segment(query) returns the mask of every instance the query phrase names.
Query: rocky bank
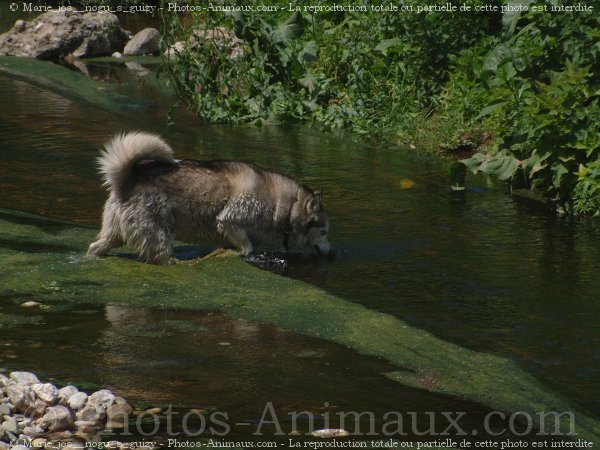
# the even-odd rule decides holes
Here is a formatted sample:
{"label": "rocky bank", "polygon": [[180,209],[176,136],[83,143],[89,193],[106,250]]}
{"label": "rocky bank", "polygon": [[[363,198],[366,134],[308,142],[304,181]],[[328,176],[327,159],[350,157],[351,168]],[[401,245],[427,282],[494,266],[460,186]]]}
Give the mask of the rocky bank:
{"label": "rocky bank", "polygon": [[126,400],[113,394],[110,390],[101,390],[88,394],[71,385],[59,388],[50,383],[43,383],[34,374],[27,372],[12,372],[7,376],[0,373],[0,450],[14,449],[19,450],[20,446],[41,448],[55,445],[81,447],[87,442],[95,442],[100,440],[100,433],[106,430],[123,429],[133,410]]}
{"label": "rocky bank", "polygon": [[0,56],[8,56],[29,57],[39,59],[62,59],[68,56],[80,58],[111,55],[116,52],[125,52],[126,55],[133,56],[148,54],[156,54],[159,50],[159,32],[152,28],[148,28],[135,35],[121,27],[117,16],[107,12],[98,12],[82,13],[74,11],[51,11],[43,14],[31,21],[17,20],[12,29],[0,36]]}

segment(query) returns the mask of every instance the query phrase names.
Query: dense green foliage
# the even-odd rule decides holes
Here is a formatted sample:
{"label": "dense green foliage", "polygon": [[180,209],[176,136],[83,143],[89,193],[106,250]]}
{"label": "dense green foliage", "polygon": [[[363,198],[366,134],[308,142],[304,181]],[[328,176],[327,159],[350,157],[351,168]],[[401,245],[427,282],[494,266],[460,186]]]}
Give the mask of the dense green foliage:
{"label": "dense green foliage", "polygon": [[461,92],[461,98],[471,99],[474,104],[486,104],[477,114],[476,120],[488,115],[488,125],[496,131],[498,138],[497,153],[491,156],[477,155],[466,162],[473,170],[482,170],[505,179],[511,179],[514,186],[530,188],[543,192],[563,210],[580,214],[598,214],[600,201],[600,78],[600,17],[590,14],[550,13],[530,12],[518,20],[516,30],[506,39],[497,39],[491,51],[470,66],[478,83]]}
{"label": "dense green foliage", "polygon": [[[268,121],[287,122],[309,122],[331,130],[348,130],[374,142],[422,145],[425,141],[445,151],[483,151],[462,162],[471,170],[484,172],[510,182],[511,186],[539,191],[565,211],[580,214],[598,214],[600,202],[600,87],[599,56],[600,20],[594,12],[550,12],[551,5],[561,5],[561,0],[511,2],[511,6],[527,5],[530,12],[474,12],[476,5],[502,6],[500,1],[467,0],[449,2],[455,6],[469,5],[472,12],[415,12],[425,2],[407,1],[402,5],[414,12],[373,12],[367,0],[352,3],[353,7],[365,7],[367,11],[317,11],[305,8],[306,2],[295,0],[290,2],[219,2],[219,6],[254,5],[255,11],[205,11],[184,15],[164,13],[165,50],[178,41],[187,42],[168,58],[164,65],[185,103],[207,121],[231,124]],[[277,11],[257,12],[257,5],[278,5]],[[242,43],[232,44],[231,29]],[[210,29],[222,30],[215,35],[205,34]],[[243,47],[243,54],[232,51],[235,46]],[[331,6],[334,2],[318,2],[314,5]],[[534,5],[549,11],[531,11]],[[190,5],[207,5],[193,0]]]}
{"label": "dense green foliage", "polygon": [[[168,69],[184,99],[189,100],[198,114],[209,121],[234,124],[258,120],[291,121],[314,121],[329,129],[346,129],[372,138],[393,137],[396,141],[408,140],[423,115],[435,108],[438,94],[448,77],[451,57],[476,43],[491,30],[500,28],[500,15],[491,13],[481,14],[476,23],[471,23],[467,15],[448,13],[447,17],[431,14],[370,12],[370,2],[363,0],[352,4],[368,8],[368,12],[304,11],[305,1],[295,0],[291,2],[271,2],[282,7],[278,12],[207,12],[187,16],[193,22],[182,26],[179,16],[165,13],[166,45],[187,40],[196,28],[231,27],[245,43],[245,57],[231,58],[218,42],[207,45],[188,46],[169,62]],[[468,5],[483,4],[482,0],[467,0]],[[255,7],[266,2],[252,2]],[[417,2],[407,2],[416,8]],[[205,2],[190,2],[199,5]]]}

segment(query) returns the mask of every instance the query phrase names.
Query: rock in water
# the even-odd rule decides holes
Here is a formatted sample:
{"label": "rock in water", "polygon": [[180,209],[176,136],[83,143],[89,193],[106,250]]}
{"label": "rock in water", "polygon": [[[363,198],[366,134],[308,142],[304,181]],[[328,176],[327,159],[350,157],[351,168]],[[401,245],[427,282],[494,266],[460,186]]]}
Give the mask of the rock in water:
{"label": "rock in water", "polygon": [[321,430],[316,430],[308,434],[311,436],[322,438],[333,438],[346,437],[350,435],[350,433],[343,429],[319,429]]}
{"label": "rock in water", "polygon": [[159,31],[153,28],[145,28],[145,29],[137,33],[127,44],[124,49],[123,54],[126,56],[137,56],[141,55],[154,54],[159,51],[159,44],[160,36]]}
{"label": "rock in water", "polygon": [[116,51],[121,50],[130,37],[128,33],[119,26],[118,19],[114,14],[104,12],[100,13],[82,13],[70,11],[64,11],[60,12],[50,11],[39,16],[30,22],[18,21],[12,29],[0,36],[0,55],[11,56],[31,57],[39,59],[54,59],[63,58],[71,53],[76,57],[84,57],[109,55]]}
{"label": "rock in water", "polygon": [[124,428],[125,424],[129,421],[130,416],[133,410],[128,404],[114,403],[108,407],[107,412],[107,421],[106,428],[111,429],[117,429]]}

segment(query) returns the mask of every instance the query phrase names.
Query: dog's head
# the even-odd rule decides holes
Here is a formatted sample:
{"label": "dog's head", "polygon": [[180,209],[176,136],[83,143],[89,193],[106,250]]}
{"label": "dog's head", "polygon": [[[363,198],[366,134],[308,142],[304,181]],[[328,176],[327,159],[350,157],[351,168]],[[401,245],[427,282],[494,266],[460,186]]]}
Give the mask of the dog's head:
{"label": "dog's head", "polygon": [[331,257],[336,256],[328,240],[329,224],[329,219],[323,208],[322,194],[321,190],[311,190],[307,188],[300,188],[296,201],[292,208],[291,219],[292,233],[299,248],[311,248],[315,250],[318,255],[325,255]]}

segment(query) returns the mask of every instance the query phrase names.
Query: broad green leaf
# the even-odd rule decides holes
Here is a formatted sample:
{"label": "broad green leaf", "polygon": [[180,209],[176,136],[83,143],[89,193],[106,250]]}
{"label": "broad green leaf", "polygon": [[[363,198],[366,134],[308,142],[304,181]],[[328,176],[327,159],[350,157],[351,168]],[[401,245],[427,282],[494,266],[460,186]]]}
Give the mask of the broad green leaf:
{"label": "broad green leaf", "polygon": [[298,58],[300,62],[310,62],[315,61],[318,57],[319,49],[315,41],[308,41],[305,45],[301,51]]}
{"label": "broad green leaf", "polygon": [[286,43],[293,39],[300,37],[303,33],[304,29],[304,20],[302,16],[299,12],[294,12],[290,18],[285,22],[277,27],[272,34],[272,38],[275,43]]}
{"label": "broad green leaf", "polygon": [[497,71],[498,66],[504,63],[513,59],[513,52],[507,45],[503,44],[498,44],[486,57],[483,66],[484,70],[495,72]]}
{"label": "broad green leaf", "polygon": [[514,157],[501,154],[490,156],[478,153],[468,159],[459,161],[474,173],[481,172],[491,175],[501,180],[506,180],[512,177],[517,169],[518,165],[518,160]]}
{"label": "broad green leaf", "polygon": [[476,120],[478,120],[490,114],[508,103],[507,101],[498,101],[482,109],[481,111],[475,119]]}
{"label": "broad green leaf", "polygon": [[375,48],[375,50],[380,52],[386,55],[388,51],[390,48],[399,47],[402,43],[400,39],[396,38],[391,38],[393,39],[387,39],[380,41],[378,45]]}
{"label": "broad green leaf", "polygon": [[527,7],[535,1],[533,0],[512,0],[503,5],[506,9],[502,16],[502,24],[505,36],[509,37],[513,35],[518,21],[522,17],[521,7]]}
{"label": "broad green leaf", "polygon": [[496,156],[483,162],[479,170],[490,175],[494,176],[500,180],[507,180],[513,176],[518,166],[518,161],[516,158],[509,156]]}

